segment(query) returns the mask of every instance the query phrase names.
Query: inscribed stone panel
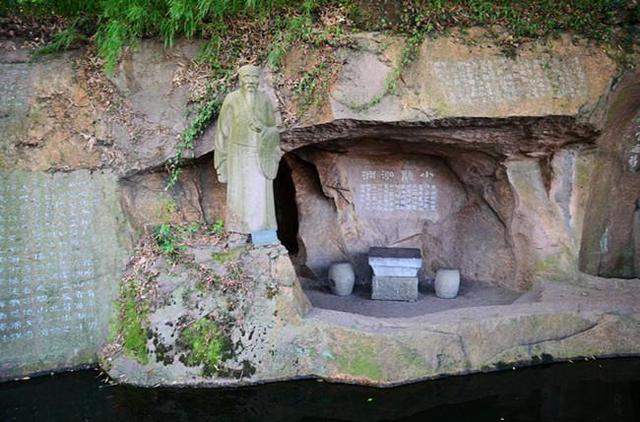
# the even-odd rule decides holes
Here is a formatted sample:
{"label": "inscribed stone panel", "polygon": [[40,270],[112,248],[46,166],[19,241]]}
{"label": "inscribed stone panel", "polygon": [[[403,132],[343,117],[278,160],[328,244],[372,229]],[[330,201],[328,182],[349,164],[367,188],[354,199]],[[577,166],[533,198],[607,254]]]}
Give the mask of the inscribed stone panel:
{"label": "inscribed stone panel", "polygon": [[403,218],[407,216],[418,217],[435,221],[438,217],[438,186],[433,168],[425,163],[392,161],[381,163],[372,161],[352,170],[352,179],[357,213],[366,216],[381,218],[392,216]]}
{"label": "inscribed stone panel", "polygon": [[126,251],[122,242],[123,220],[116,194],[116,181],[110,174],[82,171],[55,174],[0,171],[1,182],[0,187],[0,379],[93,362],[97,351],[106,340],[110,310]]}
{"label": "inscribed stone panel", "polygon": [[468,61],[439,61],[434,63],[434,72],[447,98],[450,103],[476,105],[482,104],[515,103],[526,100],[550,98],[571,100],[588,94],[587,79],[579,57],[565,57],[545,59],[513,60],[502,56]]}

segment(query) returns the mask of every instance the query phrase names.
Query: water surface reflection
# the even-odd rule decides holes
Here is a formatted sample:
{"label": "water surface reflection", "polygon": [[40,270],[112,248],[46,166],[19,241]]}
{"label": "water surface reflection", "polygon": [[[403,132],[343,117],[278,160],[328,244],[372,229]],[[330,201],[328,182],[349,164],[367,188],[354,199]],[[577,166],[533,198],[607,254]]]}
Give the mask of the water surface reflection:
{"label": "water surface reflection", "polygon": [[87,371],[39,378],[28,381],[0,384],[0,421],[109,421],[114,422],[166,420],[175,421],[445,421],[640,421],[640,359],[617,359],[561,364],[496,373],[454,377],[390,389],[376,389],[311,381],[297,381],[230,390],[192,389],[142,389],[123,386],[108,386],[101,381],[97,371]]}

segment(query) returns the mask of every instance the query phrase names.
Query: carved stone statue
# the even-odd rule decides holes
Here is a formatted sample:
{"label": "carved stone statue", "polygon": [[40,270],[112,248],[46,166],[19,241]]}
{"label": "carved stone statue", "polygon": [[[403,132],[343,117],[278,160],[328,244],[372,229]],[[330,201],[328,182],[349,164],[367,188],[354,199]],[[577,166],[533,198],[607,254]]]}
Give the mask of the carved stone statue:
{"label": "carved stone statue", "polygon": [[218,118],[214,146],[214,162],[219,181],[227,184],[227,210],[226,225],[227,231],[246,234],[255,232],[272,231],[275,235],[276,225],[273,185],[273,180],[277,174],[278,164],[283,154],[279,145],[279,133],[275,125],[275,116],[270,99],[258,87],[260,72],[256,66],[249,65],[239,68],[240,89],[227,95],[224,101]]}

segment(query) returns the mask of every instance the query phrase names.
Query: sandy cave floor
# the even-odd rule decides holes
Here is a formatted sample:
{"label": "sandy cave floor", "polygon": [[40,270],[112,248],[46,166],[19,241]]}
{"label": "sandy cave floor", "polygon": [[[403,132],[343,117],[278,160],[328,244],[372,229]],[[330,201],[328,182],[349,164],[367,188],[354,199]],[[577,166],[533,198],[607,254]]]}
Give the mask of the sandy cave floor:
{"label": "sandy cave floor", "polygon": [[312,283],[303,283],[305,293],[314,307],[380,318],[406,318],[444,311],[452,309],[501,305],[508,305],[519,299],[523,294],[518,292],[476,281],[462,281],[459,295],[454,299],[441,299],[437,297],[432,284],[420,284],[418,301],[414,302],[382,301],[371,299],[371,285],[357,285],[352,295],[348,296],[337,296],[332,294],[328,286],[322,286]]}

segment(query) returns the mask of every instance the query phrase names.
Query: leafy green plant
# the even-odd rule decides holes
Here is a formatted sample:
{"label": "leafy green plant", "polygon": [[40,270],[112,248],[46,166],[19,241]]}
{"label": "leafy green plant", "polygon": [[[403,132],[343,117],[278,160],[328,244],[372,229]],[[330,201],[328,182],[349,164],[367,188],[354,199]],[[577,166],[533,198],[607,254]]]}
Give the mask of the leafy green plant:
{"label": "leafy green plant", "polygon": [[[625,16],[628,24],[637,24],[639,7],[624,0],[540,0],[536,1],[482,0],[399,0],[391,7],[383,0],[367,2],[352,0],[108,0],[95,1],[73,0],[5,0],[0,8],[2,14],[55,15],[69,19],[69,24],[73,26],[73,19],[79,17],[92,21],[99,49],[106,62],[107,71],[113,71],[123,46],[134,44],[142,37],[161,35],[167,45],[172,45],[177,36],[209,38],[212,29],[228,18],[262,19],[266,16],[271,16],[274,24],[269,30],[280,28],[281,34],[275,38],[277,46],[270,57],[270,62],[275,66],[286,50],[288,42],[294,39],[304,41],[312,39],[313,21],[317,18],[319,9],[331,6],[342,6],[361,29],[393,30],[407,35],[431,25],[438,31],[455,26],[460,27],[501,25],[516,37],[533,38],[544,36],[562,30],[571,30],[596,40],[606,40],[610,38],[612,28],[620,22],[620,16]],[[66,45],[72,30],[54,42],[61,46]]]}
{"label": "leafy green plant", "polygon": [[184,248],[184,246],[180,244],[180,241],[172,225],[166,223],[156,226],[153,232],[153,238],[161,253],[171,256],[177,256]]}
{"label": "leafy green plant", "polygon": [[167,189],[174,187],[178,181],[181,174],[181,167],[184,163],[184,159],[188,152],[194,149],[196,140],[203,134],[210,122],[216,119],[221,107],[221,102],[216,95],[216,98],[206,101],[203,106],[197,109],[195,118],[191,120],[188,127],[181,135],[180,140],[176,146],[176,154],[168,162],[167,166],[169,174],[167,185]]}
{"label": "leafy green plant", "polygon": [[215,252],[212,255],[213,260],[221,264],[225,264],[229,262],[232,262],[236,260],[245,252],[246,248],[245,246],[239,246],[234,248],[233,248]]}
{"label": "leafy green plant", "polygon": [[272,68],[277,70],[281,67],[283,57],[295,41],[307,41],[312,38],[313,30],[313,20],[308,7],[303,14],[290,16],[283,20],[278,18],[275,26],[277,32],[267,57],[267,61]]}
{"label": "leafy green plant", "polygon": [[190,236],[196,233],[201,228],[201,224],[197,222],[192,222],[187,226],[185,230],[185,234],[188,236]]}
{"label": "leafy green plant", "polygon": [[313,106],[317,106],[323,98],[321,94],[326,88],[328,81],[323,76],[329,73],[330,71],[326,62],[321,62],[309,71],[304,73],[294,88],[293,92],[299,104],[299,114],[303,114],[308,109]]}
{"label": "leafy green plant", "polygon": [[224,220],[220,219],[217,219],[211,227],[210,232],[212,234],[219,237],[223,236],[225,233],[225,225]]}
{"label": "leafy green plant", "polygon": [[152,237],[159,252],[173,258],[177,258],[186,248],[186,244],[193,235],[199,232],[203,229],[202,224],[195,222],[187,224],[173,224],[166,223],[156,226],[153,230]]}

